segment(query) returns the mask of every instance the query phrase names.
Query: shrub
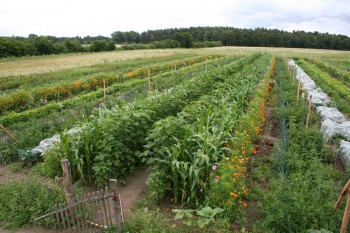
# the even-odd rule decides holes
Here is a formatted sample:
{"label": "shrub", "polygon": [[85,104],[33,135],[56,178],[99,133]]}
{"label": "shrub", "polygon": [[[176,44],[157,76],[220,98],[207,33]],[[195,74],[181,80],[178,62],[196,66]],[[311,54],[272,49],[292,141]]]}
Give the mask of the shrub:
{"label": "shrub", "polygon": [[[49,212],[56,203],[65,201],[63,192],[59,186],[52,184],[48,184],[37,178],[19,181],[14,181],[0,186],[0,221],[5,221],[4,226],[7,228],[15,228],[27,225],[34,224],[33,219]],[[44,220],[38,223],[45,226],[49,225],[48,221]]]}

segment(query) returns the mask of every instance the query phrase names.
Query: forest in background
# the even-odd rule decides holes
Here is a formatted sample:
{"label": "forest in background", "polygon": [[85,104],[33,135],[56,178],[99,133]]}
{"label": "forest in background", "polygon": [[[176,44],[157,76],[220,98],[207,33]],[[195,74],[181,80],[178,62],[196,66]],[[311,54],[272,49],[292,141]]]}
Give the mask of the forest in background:
{"label": "forest in background", "polygon": [[[137,49],[178,48],[193,48],[223,46],[283,47],[298,48],[332,49],[337,50],[350,50],[350,37],[343,35],[315,32],[295,31],[291,32],[275,29],[258,28],[254,29],[242,29],[230,27],[192,27],[188,28],[175,28],[155,30],[148,30],[141,33],[133,31],[116,31],[112,33],[110,37],[101,36],[69,37],[41,36],[31,34],[27,37],[0,37],[0,58],[43,55],[66,53],[112,51],[116,49],[128,50]],[[115,44],[121,44],[116,48]]]}

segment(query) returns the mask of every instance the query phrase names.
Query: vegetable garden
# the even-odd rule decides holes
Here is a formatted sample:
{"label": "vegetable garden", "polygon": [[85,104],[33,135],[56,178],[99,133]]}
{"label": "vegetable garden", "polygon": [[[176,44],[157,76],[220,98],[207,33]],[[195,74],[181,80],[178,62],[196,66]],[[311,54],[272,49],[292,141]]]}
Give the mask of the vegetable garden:
{"label": "vegetable garden", "polygon": [[[66,159],[70,160],[72,176],[78,186],[105,186],[110,178],[116,178],[123,183],[134,172],[146,166],[148,170],[148,190],[138,209],[125,219],[124,232],[338,232],[342,224],[342,211],[334,211],[333,207],[349,175],[344,159],[337,156],[340,140],[346,143],[350,141],[346,136],[325,138],[320,130],[321,121],[313,107],[308,113],[307,90],[297,83],[300,78],[282,56],[273,56],[268,53],[255,53],[248,55],[223,56],[219,55],[179,55],[117,63],[112,63],[44,74],[0,78],[0,121],[19,141],[13,142],[4,134],[0,134],[0,162],[5,163],[20,161],[21,166],[29,166],[36,185],[39,179],[47,179],[51,182],[62,176],[60,160]],[[328,105],[336,108],[348,118],[350,114],[349,71],[345,60],[337,67],[335,60],[295,57],[295,61],[331,99]],[[13,212],[6,202],[13,190],[20,190],[24,183],[14,181],[0,186],[0,204],[7,207],[0,210],[0,225],[12,228],[33,223],[34,218],[47,212],[54,202],[63,198],[55,185],[55,196],[47,198],[47,204],[36,205],[24,215],[15,196]],[[59,140],[38,154],[31,151],[41,140],[55,135]],[[4,210],[12,212],[10,216],[24,216],[7,218]],[[42,197],[45,188],[38,188]],[[304,127],[308,117],[308,127]],[[300,91],[300,100],[296,99]],[[344,209],[344,202],[339,209]]]}

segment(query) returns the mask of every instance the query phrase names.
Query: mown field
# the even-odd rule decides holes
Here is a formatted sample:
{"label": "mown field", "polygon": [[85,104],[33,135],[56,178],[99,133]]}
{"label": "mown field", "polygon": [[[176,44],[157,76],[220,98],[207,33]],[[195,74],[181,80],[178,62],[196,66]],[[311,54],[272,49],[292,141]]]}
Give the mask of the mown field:
{"label": "mown field", "polygon": [[[15,228],[33,224],[34,218],[48,212],[52,205],[64,198],[59,178],[62,174],[59,160],[68,158],[77,188],[104,186],[111,177],[124,181],[137,170],[148,167],[147,194],[123,223],[126,232],[309,232],[335,232],[340,230],[345,202],[337,212],[332,209],[350,175],[337,156],[338,140],[325,140],[319,129],[320,122],[315,112],[311,111],[309,127],[305,127],[308,109],[307,100],[303,94],[301,102],[296,100],[298,85],[288,70],[285,60],[291,58],[331,97],[332,103],[348,120],[350,115],[350,53],[341,51],[302,49],[275,48],[221,47],[219,48],[195,49],[150,50],[26,58],[0,60],[0,123],[17,139],[15,143],[4,131],[0,131],[0,163],[14,173],[13,181],[0,182],[0,228]],[[42,154],[31,152],[44,139],[58,134],[61,140]],[[26,175],[19,179],[16,175],[24,170]],[[50,226],[48,220],[36,224]]]}

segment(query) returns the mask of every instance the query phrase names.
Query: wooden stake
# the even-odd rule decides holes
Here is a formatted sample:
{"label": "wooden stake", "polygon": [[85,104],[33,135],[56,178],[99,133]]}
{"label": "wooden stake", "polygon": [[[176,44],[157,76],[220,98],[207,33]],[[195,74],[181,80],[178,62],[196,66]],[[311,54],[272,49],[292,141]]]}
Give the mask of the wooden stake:
{"label": "wooden stake", "polygon": [[193,59],[191,67],[192,75],[191,73],[193,79],[194,73],[194,61]]}
{"label": "wooden stake", "polygon": [[148,94],[150,94],[151,90],[151,84],[150,73],[150,69],[148,72]]}
{"label": "wooden stake", "polygon": [[349,221],[350,204],[350,193],[348,190],[348,194],[347,201],[343,217],[341,229],[340,233],[346,233],[348,221]]}
{"label": "wooden stake", "polygon": [[347,192],[349,192],[350,186],[350,178],[344,187],[338,199],[334,208],[336,209],[334,210],[338,209],[341,204],[342,201]]}
{"label": "wooden stake", "polygon": [[18,141],[17,140],[5,127],[1,124],[0,123],[0,127],[14,142]]}
{"label": "wooden stake", "polygon": [[296,77],[296,71],[293,67],[292,83],[293,87],[294,86]]}
{"label": "wooden stake", "polygon": [[312,97],[310,94],[308,106],[308,110],[306,122],[306,128],[310,127],[309,126],[309,124],[311,109],[311,101]]}
{"label": "wooden stake", "polygon": [[106,101],[106,83],[105,79],[103,79],[104,91],[104,101]]}
{"label": "wooden stake", "polygon": [[301,83],[301,78],[299,78],[298,83],[297,97],[297,101],[296,101],[298,105],[300,93]]}
{"label": "wooden stake", "polygon": [[177,68],[176,63],[174,69],[176,72]]}
{"label": "wooden stake", "polygon": [[206,62],[205,71],[207,74],[208,63],[208,59],[206,59]]}
{"label": "wooden stake", "polygon": [[61,163],[63,174],[63,183],[66,200],[68,206],[74,205],[74,201],[72,187],[72,180],[71,175],[70,164],[68,159],[64,159],[60,161],[62,162]]}
{"label": "wooden stake", "polygon": [[116,219],[116,223],[118,231],[120,233],[123,231],[122,224],[123,221],[122,216],[122,212],[120,199],[120,195],[117,190],[117,180],[115,179],[110,179],[109,182],[109,186],[114,195],[113,197],[113,201],[114,211]]}

